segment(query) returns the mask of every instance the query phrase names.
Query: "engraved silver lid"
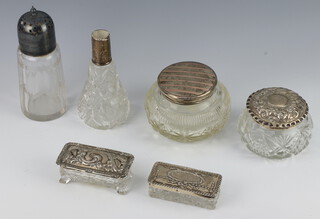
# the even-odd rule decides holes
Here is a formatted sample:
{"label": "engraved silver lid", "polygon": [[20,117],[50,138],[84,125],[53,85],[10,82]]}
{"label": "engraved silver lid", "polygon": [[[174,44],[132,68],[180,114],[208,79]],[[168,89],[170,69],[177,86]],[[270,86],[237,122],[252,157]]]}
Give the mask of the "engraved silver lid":
{"label": "engraved silver lid", "polygon": [[308,114],[308,106],[305,100],[295,92],[285,88],[279,87],[273,87],[271,88],[265,88],[257,91],[250,95],[247,100],[246,106],[249,113],[256,122],[265,127],[273,129],[287,129],[296,125],[302,121]]}
{"label": "engraved silver lid", "polygon": [[162,70],[158,77],[158,85],[162,94],[169,100],[174,103],[184,105],[190,105],[199,103],[204,100],[212,96],[215,87],[217,83],[217,77],[214,71],[208,66],[204,64],[197,62],[186,61],[173,64],[169,66]]}
{"label": "engraved silver lid", "polygon": [[213,173],[195,169],[182,166],[176,165],[160,162],[156,162],[153,167],[148,179],[149,186],[155,188],[162,189],[188,195],[193,196],[208,198],[215,198],[219,191],[222,178],[220,174]]}
{"label": "engraved silver lid", "polygon": [[40,56],[48,54],[52,52],[56,47],[56,42],[54,26],[53,20],[51,18],[48,14],[42,11],[38,11],[33,6],[30,11],[22,15],[19,20],[17,25],[19,45],[21,52],[27,55],[34,56]]}

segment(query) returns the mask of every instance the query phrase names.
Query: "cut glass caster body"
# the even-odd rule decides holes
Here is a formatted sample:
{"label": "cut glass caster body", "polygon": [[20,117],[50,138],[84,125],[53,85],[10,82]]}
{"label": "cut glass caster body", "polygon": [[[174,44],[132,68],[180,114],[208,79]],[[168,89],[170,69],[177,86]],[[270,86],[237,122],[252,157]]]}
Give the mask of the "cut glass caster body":
{"label": "cut glass caster body", "polygon": [[60,49],[56,42],[54,24],[50,16],[44,12],[32,8],[31,10],[20,17],[18,24],[18,32],[19,46],[17,54],[18,64],[19,79],[20,97],[21,109],[25,116],[33,120],[42,121],[46,121],[55,119],[63,115],[66,111],[66,98],[63,72]]}

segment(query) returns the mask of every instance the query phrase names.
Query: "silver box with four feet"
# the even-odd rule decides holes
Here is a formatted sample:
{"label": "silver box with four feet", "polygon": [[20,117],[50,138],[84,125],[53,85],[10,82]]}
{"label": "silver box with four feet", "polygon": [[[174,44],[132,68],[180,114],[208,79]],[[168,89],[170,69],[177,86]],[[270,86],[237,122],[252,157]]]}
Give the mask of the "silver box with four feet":
{"label": "silver box with four feet", "polygon": [[102,148],[82,144],[76,143],[67,143],[62,150],[56,162],[60,167],[60,175],[61,173],[60,183],[64,183],[66,184],[72,181],[97,184],[113,188],[120,194],[125,194],[128,192],[132,178],[132,173],[130,172],[130,168],[134,159],[134,155],[118,151]]}

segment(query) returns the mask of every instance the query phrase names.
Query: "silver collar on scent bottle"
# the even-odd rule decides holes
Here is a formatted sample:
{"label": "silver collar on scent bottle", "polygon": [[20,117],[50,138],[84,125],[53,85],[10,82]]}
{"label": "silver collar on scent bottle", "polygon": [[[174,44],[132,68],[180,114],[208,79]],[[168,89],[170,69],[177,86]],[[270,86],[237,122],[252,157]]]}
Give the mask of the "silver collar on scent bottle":
{"label": "silver collar on scent bottle", "polygon": [[305,119],[308,114],[308,106],[305,100],[295,92],[285,88],[277,87],[273,87],[271,88],[265,88],[257,91],[250,95],[247,100],[246,106],[249,113],[256,122],[265,127],[273,129],[287,129],[296,125]]}
{"label": "silver collar on scent bottle", "polygon": [[91,36],[92,38],[92,62],[97,65],[101,66],[109,64],[112,60],[111,52],[110,33],[106,30],[101,29],[93,31]]}
{"label": "silver collar on scent bottle", "polygon": [[196,62],[186,61],[188,62],[181,62],[173,64],[167,67],[159,74],[157,82],[161,92],[168,100],[174,103],[182,105],[190,105],[199,103],[208,98],[212,96],[215,87],[217,83],[217,77],[214,71],[208,66],[204,64]]}

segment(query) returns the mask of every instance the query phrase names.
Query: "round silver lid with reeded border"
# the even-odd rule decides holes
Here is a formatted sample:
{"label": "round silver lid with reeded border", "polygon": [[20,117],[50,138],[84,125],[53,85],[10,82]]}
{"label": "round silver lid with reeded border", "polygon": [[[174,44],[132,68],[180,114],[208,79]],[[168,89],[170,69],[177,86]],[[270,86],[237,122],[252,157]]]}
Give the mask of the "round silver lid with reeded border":
{"label": "round silver lid with reeded border", "polygon": [[212,96],[215,87],[217,83],[217,77],[214,71],[208,66],[204,64],[197,62],[186,61],[173,64],[169,66],[162,70],[158,77],[158,85],[162,94],[169,100],[174,103],[182,105],[190,105],[199,103],[208,98]]}
{"label": "round silver lid with reeded border", "polygon": [[287,129],[294,126],[298,124],[305,119],[308,114],[308,106],[305,100],[295,92],[285,88],[277,87],[270,88],[265,88],[257,91],[252,94],[248,97],[246,106],[249,113],[254,120],[261,125],[273,129]]}

